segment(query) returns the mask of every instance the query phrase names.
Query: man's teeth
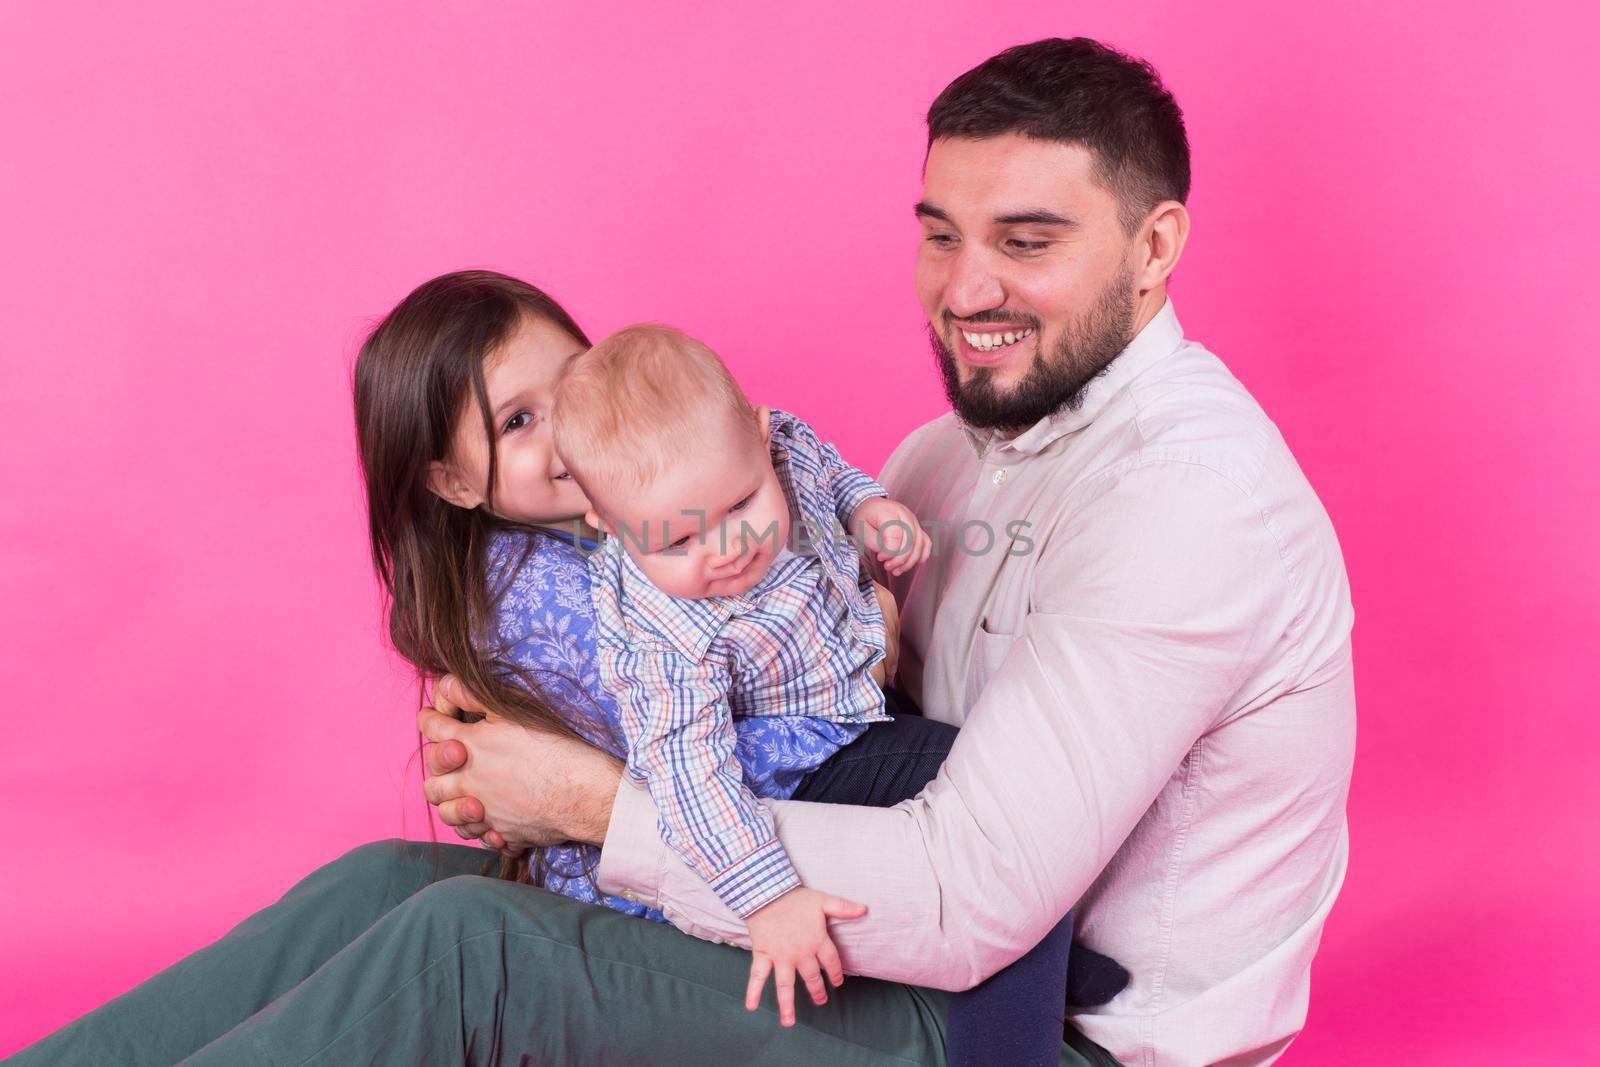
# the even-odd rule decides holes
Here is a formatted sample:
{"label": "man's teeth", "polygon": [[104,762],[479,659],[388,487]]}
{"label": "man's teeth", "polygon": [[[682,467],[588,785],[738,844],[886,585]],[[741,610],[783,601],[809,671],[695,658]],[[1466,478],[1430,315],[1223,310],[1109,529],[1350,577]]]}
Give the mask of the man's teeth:
{"label": "man's teeth", "polygon": [[963,337],[972,348],[978,351],[991,351],[1002,348],[1031,336],[1035,331],[1031,328],[1018,332],[990,333],[978,333],[962,331]]}

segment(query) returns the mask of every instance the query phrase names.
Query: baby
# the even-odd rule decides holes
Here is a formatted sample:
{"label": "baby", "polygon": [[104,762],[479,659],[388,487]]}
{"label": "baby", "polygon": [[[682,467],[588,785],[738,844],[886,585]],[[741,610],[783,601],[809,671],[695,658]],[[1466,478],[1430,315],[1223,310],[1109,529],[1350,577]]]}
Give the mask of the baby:
{"label": "baby", "polygon": [[[796,735],[807,754],[795,783],[878,723],[890,722],[875,670],[886,654],[885,620],[855,542],[875,552],[890,574],[900,574],[926,559],[932,544],[913,514],[791,415],[753,406],[718,357],[700,342],[665,326],[636,326],[617,333],[574,361],[558,390],[553,414],[557,449],[593,506],[588,521],[609,536],[590,560],[600,665],[605,683],[621,702],[630,776],[648,787],[660,812],[662,837],[747,923],[754,951],[747,1005],[754,1009],[768,976],[774,975],[784,1024],[793,1022],[792,990],[797,972],[818,1004],[825,1000],[822,973],[837,986],[844,977],[826,920],[860,916],[865,908],[804,887],[777,837],[770,814],[744,784],[735,754],[734,716],[795,716],[805,727]],[[855,541],[837,534],[841,523]]]}

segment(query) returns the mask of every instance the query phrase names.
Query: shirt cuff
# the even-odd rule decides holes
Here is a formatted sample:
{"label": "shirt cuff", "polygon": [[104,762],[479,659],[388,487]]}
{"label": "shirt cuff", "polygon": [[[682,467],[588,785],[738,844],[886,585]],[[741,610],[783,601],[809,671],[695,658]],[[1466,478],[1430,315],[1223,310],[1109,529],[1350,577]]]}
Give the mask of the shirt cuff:
{"label": "shirt cuff", "polygon": [[715,876],[709,883],[716,895],[735,913],[744,918],[802,884],[780,841],[775,837],[744,857],[733,866]]}
{"label": "shirt cuff", "polygon": [[659,909],[665,850],[660,842],[656,810],[648,792],[624,775],[620,780],[595,879],[600,892]]}
{"label": "shirt cuff", "polygon": [[[619,784],[595,876],[596,887],[601,893],[666,911],[662,896],[667,862],[683,862],[661,842],[657,811],[648,791],[624,776]],[[709,882],[709,886],[728,908],[744,918],[802,883],[781,843],[775,837]]]}
{"label": "shirt cuff", "polygon": [[887,492],[877,481],[858,471],[853,471],[848,474],[841,475],[835,491],[842,520],[847,527],[856,510],[867,500],[876,497],[888,497]]}

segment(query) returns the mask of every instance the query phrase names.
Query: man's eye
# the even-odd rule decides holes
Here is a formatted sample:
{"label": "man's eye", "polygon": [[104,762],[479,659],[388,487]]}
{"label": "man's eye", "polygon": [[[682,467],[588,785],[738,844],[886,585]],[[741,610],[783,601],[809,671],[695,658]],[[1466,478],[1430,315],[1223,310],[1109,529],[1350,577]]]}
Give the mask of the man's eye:
{"label": "man's eye", "polygon": [[941,248],[953,247],[957,240],[954,236],[945,234],[930,234],[924,239],[929,243]]}
{"label": "man's eye", "polygon": [[731,512],[739,512],[747,508],[753,500],[755,493],[752,493],[735,504],[730,509]]}
{"label": "man's eye", "polygon": [[532,423],[534,416],[529,411],[519,411],[507,420],[503,427],[502,432],[508,434],[520,429]]}
{"label": "man's eye", "polygon": [[1049,247],[1050,241],[1026,241],[1014,239],[1007,242],[1008,246],[1013,250],[1026,253],[1039,252]]}

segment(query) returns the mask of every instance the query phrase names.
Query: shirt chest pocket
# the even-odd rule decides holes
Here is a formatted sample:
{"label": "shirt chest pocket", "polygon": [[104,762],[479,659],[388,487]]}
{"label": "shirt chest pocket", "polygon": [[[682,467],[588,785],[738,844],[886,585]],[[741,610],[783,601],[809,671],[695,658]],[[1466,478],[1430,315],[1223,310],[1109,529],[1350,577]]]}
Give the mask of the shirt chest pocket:
{"label": "shirt chest pocket", "polygon": [[1016,633],[1000,633],[991,629],[988,619],[981,621],[975,634],[968,660],[964,700],[965,711],[970,712],[993,676],[998,672],[1001,665],[1020,635]]}

